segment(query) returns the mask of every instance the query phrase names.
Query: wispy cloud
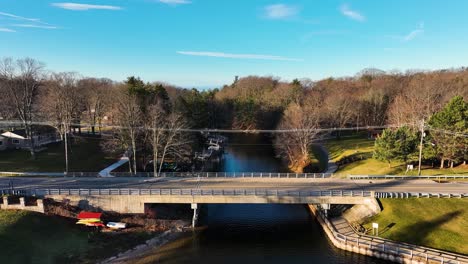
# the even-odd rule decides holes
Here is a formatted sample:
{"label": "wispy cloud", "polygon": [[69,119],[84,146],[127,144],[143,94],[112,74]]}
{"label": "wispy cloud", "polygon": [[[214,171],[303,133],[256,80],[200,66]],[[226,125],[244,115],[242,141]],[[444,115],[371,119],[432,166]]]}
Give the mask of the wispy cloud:
{"label": "wispy cloud", "polygon": [[10,21],[10,23],[15,23],[11,21],[16,21],[16,24],[12,24],[8,25],[8,29],[7,27],[1,27],[0,31],[5,32],[15,32],[17,31],[10,28],[12,27],[31,28],[52,29],[57,29],[58,27],[42,21],[40,19],[34,18],[25,17],[9,13],[4,12],[0,12],[0,17],[4,17],[8,21]]}
{"label": "wispy cloud", "polygon": [[12,33],[17,31],[8,28],[2,27],[0,27],[0,32],[5,32]]}
{"label": "wispy cloud", "polygon": [[53,3],[51,4],[52,6],[68,10],[78,11],[97,10],[120,10],[123,8],[119,6],[105,5],[86,4],[74,3],[67,2],[65,3]]}
{"label": "wispy cloud", "polygon": [[45,24],[47,25],[48,24],[44,22],[39,19],[35,18],[29,18],[21,16],[16,15],[14,14],[2,12],[0,12],[0,16],[6,17],[10,19],[17,20],[29,21],[31,22]]}
{"label": "wispy cloud", "polygon": [[28,28],[32,28],[49,29],[58,29],[58,27],[54,26],[43,25],[31,24],[13,24],[10,26],[17,27]]}
{"label": "wispy cloud", "polygon": [[424,33],[425,32],[424,28],[424,24],[425,23],[421,22],[418,27],[407,34],[405,35],[391,35],[387,37],[389,37],[400,40],[400,41],[404,42],[408,42],[413,40]]}
{"label": "wispy cloud", "polygon": [[188,0],[158,0],[158,2],[165,4],[172,5],[176,5],[191,4],[192,2]]}
{"label": "wispy cloud", "polygon": [[344,4],[340,7],[340,9],[341,13],[345,16],[349,18],[360,22],[364,22],[366,19],[366,17],[359,12],[355,10],[352,10],[348,5]]}
{"label": "wispy cloud", "polygon": [[269,5],[264,8],[264,15],[266,18],[273,19],[285,19],[294,17],[299,13],[299,9],[297,7],[289,5],[281,4],[275,4],[273,5]]}
{"label": "wispy cloud", "polygon": [[282,61],[302,61],[302,59],[292,58],[280,56],[271,55],[255,54],[236,54],[220,52],[198,51],[177,51],[178,54],[193,56],[214,57],[222,58],[243,59],[269,60]]}

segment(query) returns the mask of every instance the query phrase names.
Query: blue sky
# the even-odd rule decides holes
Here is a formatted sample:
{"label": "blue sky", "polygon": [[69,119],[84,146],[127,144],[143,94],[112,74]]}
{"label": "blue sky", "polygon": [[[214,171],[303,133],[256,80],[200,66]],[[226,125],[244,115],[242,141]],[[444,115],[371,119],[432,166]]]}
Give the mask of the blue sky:
{"label": "blue sky", "polygon": [[60,0],[1,0],[0,5],[0,57],[32,57],[45,62],[48,68],[55,71],[76,71],[85,76],[106,77],[119,81],[130,75],[140,76],[147,81],[163,81],[186,87],[213,87],[232,82],[234,76],[259,75],[272,75],[287,80],[306,77],[315,80],[331,76],[335,77],[352,75],[364,68],[373,67],[385,70],[400,69],[435,69],[468,66],[468,1],[462,0],[441,1],[437,0],[389,0],[381,1],[351,0],[347,1],[329,0],[302,1],[238,0],[72,0],[64,3]]}

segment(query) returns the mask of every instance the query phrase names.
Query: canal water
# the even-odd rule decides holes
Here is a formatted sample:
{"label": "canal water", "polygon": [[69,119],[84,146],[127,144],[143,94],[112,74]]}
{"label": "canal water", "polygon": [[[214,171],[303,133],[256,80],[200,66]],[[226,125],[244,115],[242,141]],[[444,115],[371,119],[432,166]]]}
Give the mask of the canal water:
{"label": "canal water", "polygon": [[[278,204],[260,205],[228,204],[230,205],[204,205],[201,213],[199,224],[202,230],[195,232],[188,236],[168,244],[155,251],[141,263],[237,263],[291,263],[388,263],[376,259],[336,249],[326,237],[321,227],[310,214],[304,205],[282,205]],[[221,171],[234,172],[284,171],[286,170],[276,158],[269,138],[261,135],[242,135],[231,138],[226,148],[225,156],[220,167]]]}

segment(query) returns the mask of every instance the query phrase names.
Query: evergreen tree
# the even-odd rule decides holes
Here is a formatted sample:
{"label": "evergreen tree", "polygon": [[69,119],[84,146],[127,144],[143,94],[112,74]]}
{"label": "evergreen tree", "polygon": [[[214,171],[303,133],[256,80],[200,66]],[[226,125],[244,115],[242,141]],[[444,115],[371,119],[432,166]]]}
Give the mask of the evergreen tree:
{"label": "evergreen tree", "polygon": [[463,134],[468,133],[468,103],[464,101],[463,97],[459,96],[455,96],[443,109],[432,116],[429,121],[431,135],[436,146],[437,151],[441,158],[441,168],[443,168],[445,160],[449,160],[452,168],[454,163],[466,160],[466,152],[468,143],[468,139]]}
{"label": "evergreen tree", "polygon": [[407,163],[416,152],[417,148],[417,142],[418,138],[416,134],[407,127],[401,127],[395,131],[388,129],[384,130],[381,136],[376,140],[375,145],[374,158],[378,159],[376,160],[387,161],[391,167],[391,160],[403,161],[403,162]]}

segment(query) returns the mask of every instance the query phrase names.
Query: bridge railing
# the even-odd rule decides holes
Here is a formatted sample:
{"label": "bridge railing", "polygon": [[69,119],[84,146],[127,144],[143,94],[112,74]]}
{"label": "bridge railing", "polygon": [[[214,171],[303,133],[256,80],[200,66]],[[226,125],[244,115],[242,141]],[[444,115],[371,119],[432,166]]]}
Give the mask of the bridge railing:
{"label": "bridge railing", "polygon": [[277,196],[300,197],[373,197],[373,192],[369,191],[343,190],[321,191],[299,191],[283,190],[261,189],[40,189],[36,190],[31,190],[31,195],[81,195],[85,196],[92,195],[155,195],[164,196],[168,195],[185,196]]}
{"label": "bridge railing", "polygon": [[460,179],[468,179],[468,175],[449,175],[427,176],[421,176],[399,175],[347,175],[348,179],[356,180],[363,179],[367,180],[370,179],[381,179],[402,180],[407,180],[424,179],[439,180]]}
{"label": "bridge railing", "polygon": [[11,195],[19,196],[24,195],[30,195],[30,191],[29,193],[28,190],[20,189],[0,189],[0,196]]}
{"label": "bridge railing", "polygon": [[468,263],[468,257],[460,254],[452,253],[430,248],[403,243],[397,243],[393,241],[361,234],[353,235],[346,235],[338,232],[336,229],[321,210],[317,209],[317,212],[336,240],[347,248],[350,247],[356,247],[360,250],[366,250],[377,251],[396,256],[400,256],[414,261],[420,263],[441,263],[452,264]]}
{"label": "bridge railing", "polygon": [[375,198],[428,198],[468,198],[468,193],[427,193],[405,192],[375,192],[374,195]]}
{"label": "bridge railing", "polygon": [[[288,173],[266,172],[162,172],[158,177],[191,178],[189,177],[215,178],[330,178],[335,174],[329,173]],[[100,177],[99,172],[67,172],[69,173],[61,172],[0,172],[0,176],[5,176],[9,177],[18,176],[45,177]],[[111,172],[109,176],[116,177],[154,177],[153,172],[139,172],[135,173],[123,172]]]}
{"label": "bridge railing", "polygon": [[[289,173],[267,172],[162,172],[158,177],[191,177],[214,178],[329,178],[334,175],[331,173]],[[152,177],[154,176],[152,172],[139,172],[135,174],[116,172],[118,173],[111,173],[112,176],[121,177],[128,177],[132,176],[143,177]]]}

